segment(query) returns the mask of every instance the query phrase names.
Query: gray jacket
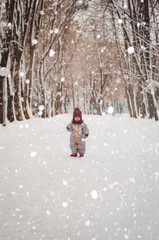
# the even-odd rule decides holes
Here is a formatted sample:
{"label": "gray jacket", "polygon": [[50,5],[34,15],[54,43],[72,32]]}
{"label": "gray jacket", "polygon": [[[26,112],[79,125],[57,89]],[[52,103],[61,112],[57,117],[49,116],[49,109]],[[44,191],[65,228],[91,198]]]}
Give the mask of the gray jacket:
{"label": "gray jacket", "polygon": [[81,153],[85,153],[85,140],[84,140],[89,134],[89,130],[87,126],[84,122],[80,124],[73,124],[72,122],[67,125],[67,131],[70,131],[71,132],[70,141],[70,147],[73,153],[77,153],[79,151]]}

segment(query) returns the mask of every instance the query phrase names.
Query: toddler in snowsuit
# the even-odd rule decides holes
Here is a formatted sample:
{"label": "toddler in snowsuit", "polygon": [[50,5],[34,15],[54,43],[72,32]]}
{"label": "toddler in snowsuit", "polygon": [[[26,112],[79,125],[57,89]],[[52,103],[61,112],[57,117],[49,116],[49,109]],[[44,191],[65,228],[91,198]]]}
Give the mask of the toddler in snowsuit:
{"label": "toddler in snowsuit", "polygon": [[71,156],[73,157],[77,157],[77,153],[79,153],[79,156],[82,157],[84,156],[85,150],[85,138],[87,138],[89,134],[89,130],[88,130],[87,126],[82,119],[82,113],[78,107],[77,106],[74,110],[73,115],[73,119],[71,123],[67,125],[67,131],[69,131],[71,132],[70,141],[70,147],[72,152]]}

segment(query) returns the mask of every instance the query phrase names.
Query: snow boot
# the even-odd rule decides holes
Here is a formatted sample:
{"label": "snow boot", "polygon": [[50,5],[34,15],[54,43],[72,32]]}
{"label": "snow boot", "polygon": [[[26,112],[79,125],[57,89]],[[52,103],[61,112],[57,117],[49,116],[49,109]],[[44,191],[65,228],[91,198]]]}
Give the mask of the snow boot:
{"label": "snow boot", "polygon": [[69,156],[73,157],[77,157],[77,154],[73,153]]}
{"label": "snow boot", "polygon": [[82,153],[81,152],[79,156],[81,157],[84,157],[84,154]]}

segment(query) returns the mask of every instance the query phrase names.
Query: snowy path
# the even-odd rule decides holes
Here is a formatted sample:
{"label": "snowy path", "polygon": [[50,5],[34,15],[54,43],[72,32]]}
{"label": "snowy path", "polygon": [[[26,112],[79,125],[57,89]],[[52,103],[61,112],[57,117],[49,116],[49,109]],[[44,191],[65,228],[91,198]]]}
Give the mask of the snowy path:
{"label": "snowy path", "polygon": [[83,116],[90,130],[90,135],[87,141],[87,148],[86,155],[84,159],[77,158],[73,159],[69,157],[70,153],[69,144],[69,134],[65,128],[72,118],[68,115],[60,115],[50,120],[34,119],[20,123],[16,122],[9,125],[5,128],[0,127],[0,174],[1,178],[0,185],[0,240],[111,240],[151,240],[159,240],[159,123],[152,120],[141,120],[129,119],[128,115],[118,116]]}

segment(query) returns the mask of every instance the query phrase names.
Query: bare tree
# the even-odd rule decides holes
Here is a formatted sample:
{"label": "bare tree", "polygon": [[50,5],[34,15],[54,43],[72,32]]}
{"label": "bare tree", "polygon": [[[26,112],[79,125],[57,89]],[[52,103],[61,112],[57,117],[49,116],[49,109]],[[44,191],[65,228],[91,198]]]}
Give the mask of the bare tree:
{"label": "bare tree", "polygon": [[[158,51],[154,44],[155,38],[154,40],[153,24],[151,11],[155,11],[155,6],[152,6],[149,1],[142,2],[129,0],[122,2],[126,5],[124,9],[121,2],[112,0],[111,3],[111,11],[116,12],[115,20],[120,20],[122,24],[123,36],[124,44],[120,44],[120,50],[123,49],[123,52],[127,52],[127,57],[129,61],[129,64],[124,63],[127,68],[127,77],[128,81],[126,81],[127,85],[127,93],[130,97],[129,107],[131,104],[131,109],[133,113],[132,116],[136,117],[137,114],[144,118],[147,114],[151,118],[158,120],[157,109],[157,104],[154,92],[156,91],[154,88],[154,66],[152,63],[156,58],[153,51]],[[129,47],[134,48],[134,52],[130,56],[129,51]],[[135,104],[136,106],[136,114],[135,111]],[[123,60],[125,56],[123,53]],[[157,69],[156,65],[155,69]]]}

